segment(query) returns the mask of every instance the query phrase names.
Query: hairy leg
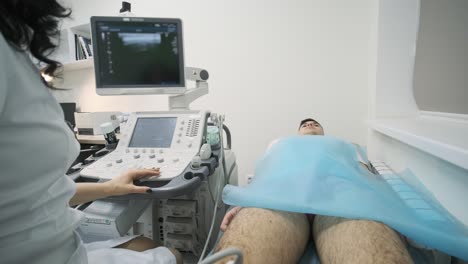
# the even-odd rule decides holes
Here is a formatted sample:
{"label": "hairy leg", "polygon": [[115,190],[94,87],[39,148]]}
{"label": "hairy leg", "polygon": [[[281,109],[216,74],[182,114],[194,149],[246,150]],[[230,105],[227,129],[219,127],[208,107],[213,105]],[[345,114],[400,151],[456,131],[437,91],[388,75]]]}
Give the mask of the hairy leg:
{"label": "hairy leg", "polygon": [[[256,208],[242,208],[229,225],[226,231],[217,246],[215,252],[231,247],[239,248],[243,253],[244,259],[244,263],[248,264],[277,263],[297,263],[303,253],[309,238],[309,224],[305,215],[300,213],[294,213]],[[234,257],[222,259],[224,260],[218,263],[225,263]]]}
{"label": "hairy leg", "polygon": [[337,217],[323,216],[317,215],[314,220],[313,227],[313,235],[317,251],[322,264],[347,263],[352,264],[356,263],[363,264],[396,264],[413,263],[404,243],[396,232],[386,225],[379,222],[364,220],[354,220]]}
{"label": "hairy leg", "polygon": [[[150,249],[162,246],[151,239],[146,237],[137,237],[124,243],[117,246],[116,247],[116,248],[120,248],[127,249],[140,252]],[[178,264],[182,264],[183,262],[183,258],[180,252],[175,249],[171,248],[168,248],[174,255],[176,258],[176,263]]]}

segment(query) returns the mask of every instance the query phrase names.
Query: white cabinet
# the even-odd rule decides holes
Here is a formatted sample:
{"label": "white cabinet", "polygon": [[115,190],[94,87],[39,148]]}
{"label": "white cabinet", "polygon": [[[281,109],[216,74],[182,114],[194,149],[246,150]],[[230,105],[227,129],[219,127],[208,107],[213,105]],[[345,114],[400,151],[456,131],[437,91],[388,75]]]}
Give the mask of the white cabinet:
{"label": "white cabinet", "polygon": [[[378,4],[378,15],[373,35],[377,44],[374,59],[371,63],[373,70],[370,80],[370,126],[367,146],[369,159],[382,161],[406,181],[423,185],[433,197],[455,217],[468,227],[468,212],[466,205],[468,197],[468,115],[421,111],[415,101],[413,88],[416,50],[420,25],[420,6],[421,0],[380,0]],[[448,12],[446,16],[452,15]]]}

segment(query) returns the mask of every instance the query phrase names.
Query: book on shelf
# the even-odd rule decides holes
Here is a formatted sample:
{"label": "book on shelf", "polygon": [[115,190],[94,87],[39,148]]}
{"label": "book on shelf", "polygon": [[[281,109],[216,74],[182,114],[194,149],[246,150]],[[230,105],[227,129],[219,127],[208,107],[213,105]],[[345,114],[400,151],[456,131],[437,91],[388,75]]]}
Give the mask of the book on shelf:
{"label": "book on shelf", "polygon": [[92,50],[91,39],[85,37],[80,35],[75,34],[75,57],[77,61],[87,59],[92,57]]}
{"label": "book on shelf", "polygon": [[78,36],[78,38],[80,42],[82,49],[86,58],[88,58],[92,57],[92,51],[91,40],[82,36]]}

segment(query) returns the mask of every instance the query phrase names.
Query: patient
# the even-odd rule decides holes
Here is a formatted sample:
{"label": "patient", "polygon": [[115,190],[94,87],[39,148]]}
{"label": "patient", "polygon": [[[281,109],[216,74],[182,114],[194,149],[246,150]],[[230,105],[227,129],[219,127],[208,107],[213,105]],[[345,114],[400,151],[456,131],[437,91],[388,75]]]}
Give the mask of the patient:
{"label": "patient", "polygon": [[[398,233],[384,224],[376,221],[349,219],[337,217],[317,215],[317,216],[273,210],[257,208],[247,208],[235,207],[227,213],[222,223],[221,228],[225,233],[216,247],[215,252],[231,247],[236,247],[242,250],[246,263],[297,263],[304,254],[310,234],[314,240],[321,264],[336,263],[413,263],[404,243]],[[301,121],[298,131],[299,135],[325,135],[322,126],[315,120],[309,118]],[[220,263],[226,263],[234,257],[223,259]],[[367,168],[366,164],[361,164]]]}

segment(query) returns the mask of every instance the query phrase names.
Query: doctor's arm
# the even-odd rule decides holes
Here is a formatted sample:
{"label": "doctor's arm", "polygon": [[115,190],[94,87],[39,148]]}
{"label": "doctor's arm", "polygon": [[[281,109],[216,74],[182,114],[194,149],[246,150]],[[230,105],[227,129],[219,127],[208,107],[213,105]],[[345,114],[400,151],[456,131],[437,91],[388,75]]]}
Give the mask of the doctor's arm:
{"label": "doctor's arm", "polygon": [[71,206],[111,196],[123,195],[133,193],[146,193],[151,188],[144,186],[136,186],[133,182],[137,180],[152,176],[159,176],[159,169],[142,169],[140,170],[130,170],[116,177],[109,181],[101,183],[76,183],[76,192],[69,203]]}

